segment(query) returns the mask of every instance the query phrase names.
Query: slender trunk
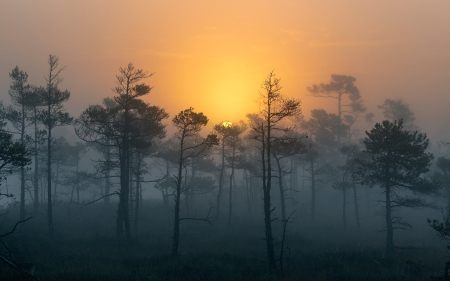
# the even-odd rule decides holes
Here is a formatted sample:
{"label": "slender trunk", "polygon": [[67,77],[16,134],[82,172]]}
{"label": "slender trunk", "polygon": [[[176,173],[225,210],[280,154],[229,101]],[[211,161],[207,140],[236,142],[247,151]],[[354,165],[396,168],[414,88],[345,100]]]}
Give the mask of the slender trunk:
{"label": "slender trunk", "polygon": [[138,228],[139,217],[140,199],[139,200],[140,194],[140,185],[141,185],[140,181],[140,177],[138,177],[138,180],[136,188],[135,200],[136,200],[135,204],[135,208],[134,227],[134,235],[137,236]]}
{"label": "slender trunk", "polygon": [[217,198],[216,207],[216,216],[219,217],[221,212],[221,197],[223,189],[223,177],[225,166],[225,136],[223,136],[222,141],[222,162],[220,174],[219,179],[219,186]]}
{"label": "slender trunk", "polygon": [[[135,175],[133,170],[131,170],[130,173],[129,190],[129,210],[133,210],[134,206],[133,198],[133,192],[135,189],[136,183],[135,181],[137,177]],[[133,179],[134,177],[134,181]]]}
{"label": "slender trunk", "polygon": [[189,216],[190,210],[190,206],[195,206],[194,197],[195,197],[195,193],[193,187],[193,180],[195,179],[197,170],[195,163],[194,162],[191,166],[191,176],[189,181],[188,192],[189,193],[186,199],[188,202],[186,203],[187,211],[188,216]]}
{"label": "slender trunk", "polygon": [[302,194],[304,193],[305,187],[305,166],[303,166],[302,169]]}
{"label": "slender trunk", "polygon": [[291,171],[289,179],[290,193],[293,198],[293,191],[296,190],[297,186],[297,176],[298,178],[297,166],[294,160],[294,157],[290,157],[290,167]]}
{"label": "slender trunk", "polygon": [[125,234],[125,238],[128,242],[131,239],[130,234],[129,208],[129,151],[127,137],[123,140],[123,145],[121,153],[120,165],[121,175],[120,177],[121,187],[119,199],[119,204],[117,220],[117,238],[122,239]]}
{"label": "slender trunk", "polygon": [[77,154],[76,171],[76,181],[77,197],[77,203],[79,203],[79,189],[80,191],[79,182],[79,159]]}
{"label": "slender trunk", "polygon": [[233,147],[232,153],[231,172],[230,177],[229,196],[229,204],[228,223],[228,227],[231,223],[232,213],[232,196],[233,186],[234,168],[234,163],[235,151],[235,147]]}
{"label": "slender trunk", "polygon": [[248,178],[247,171],[248,170],[244,169],[245,180],[246,194],[246,204],[247,210],[250,214],[251,210],[250,199],[249,186],[249,182]]}
{"label": "slender trunk", "polygon": [[386,198],[386,217],[385,215],[386,223],[386,229],[387,233],[386,240],[386,257],[391,257],[393,253],[394,249],[393,240],[393,226],[392,222],[391,211],[392,211],[391,207],[390,190],[391,188],[388,184],[386,187],[386,194],[385,192]]}
{"label": "slender trunk", "polygon": [[124,223],[123,204],[123,189],[122,187],[119,196],[119,201],[117,214],[116,223],[116,235],[118,240],[123,240],[124,232],[123,223]]}
{"label": "slender trunk", "polygon": [[386,228],[386,258],[391,258],[394,250],[393,239],[393,227],[392,214],[391,197],[390,199],[391,186],[389,173],[390,167],[390,160],[391,154],[388,149],[387,155],[387,159],[385,163],[385,171],[384,169],[385,177],[385,207],[386,214],[385,212]]}
{"label": "slender trunk", "polygon": [[183,161],[183,157],[184,135],[184,131],[181,138],[180,147],[180,154],[178,172],[177,184],[175,196],[174,222],[173,235],[172,255],[173,259],[178,257],[179,237],[179,229],[180,219],[179,215],[180,211],[180,203],[181,189],[182,177]]}
{"label": "slender trunk", "polygon": [[280,163],[280,159],[279,159],[275,157],[277,164],[279,181],[279,185],[280,195],[281,205],[282,221],[285,221],[286,219],[286,213],[285,198],[285,194],[283,186],[282,177],[282,172]]}
{"label": "slender trunk", "polygon": [[[165,208],[168,209],[169,207],[169,203],[168,187],[166,186],[161,190],[164,204]],[[169,161],[166,160],[166,178],[168,178],[170,173],[169,165]]]}
{"label": "slender trunk", "polygon": [[[104,203],[108,206],[109,206],[110,200],[110,196],[109,198],[111,184],[110,181],[110,166],[106,167],[105,178],[105,186]],[[106,153],[106,160],[108,164],[106,165],[110,165],[110,149],[108,146]]]}
{"label": "slender trunk", "polygon": [[[276,269],[276,261],[275,257],[271,221],[272,223],[271,214],[272,213],[271,206],[271,178],[272,180],[271,171],[271,163],[270,158],[271,152],[270,139],[271,141],[270,134],[270,127],[271,123],[270,118],[270,104],[269,102],[268,111],[267,134],[266,157],[267,155],[267,180],[266,187],[264,191],[264,209],[265,219],[264,217],[265,225],[266,242],[269,265],[271,269]],[[264,129],[263,131],[263,140],[264,138]],[[263,164],[265,161],[263,158]],[[264,149],[263,154],[264,156]]]}
{"label": "slender trunk", "polygon": [[346,213],[346,187],[347,181],[345,181],[343,187],[343,218],[343,222],[344,230],[348,229],[347,228]]}
{"label": "slender trunk", "polygon": [[[20,220],[24,220],[25,218],[25,168],[23,165],[20,167],[21,181],[21,191],[20,216]],[[21,145],[24,145],[25,125],[25,107],[23,102],[22,104],[22,112],[21,141]]]}
{"label": "slender trunk", "polygon": [[36,215],[38,214],[39,202],[39,198],[38,177],[38,169],[39,171],[38,162],[38,156],[37,145],[38,141],[37,118],[37,110],[35,106],[34,109],[34,127],[35,131],[34,150],[35,148],[34,155],[34,165],[35,163],[34,172],[34,195],[35,193],[34,200],[34,214]]}
{"label": "slender trunk", "polygon": [[131,231],[130,227],[131,227],[130,223],[129,206],[130,201],[129,192],[130,188],[129,184],[130,176],[130,166],[129,147],[127,150],[126,164],[125,177],[126,175],[125,181],[126,185],[126,189],[124,193],[124,204],[123,206],[124,218],[125,236],[127,241],[131,241]]}
{"label": "slender trunk", "polygon": [[357,195],[355,179],[352,178],[352,182],[353,194],[354,200],[355,216],[357,228],[360,228],[360,224],[359,213],[358,199]]}
{"label": "slender trunk", "polygon": [[[51,105],[50,107],[51,102],[49,100],[48,107],[48,133],[47,146],[48,152],[47,163],[47,193],[48,219],[48,223],[49,233],[52,238],[54,234],[53,218],[52,207],[52,201],[51,170],[51,142],[52,138],[51,135],[52,131],[51,120]],[[50,86],[49,91],[51,91],[51,87]]]}
{"label": "slender trunk", "polygon": [[162,191],[162,194],[164,205],[166,209],[169,208],[169,196],[167,188],[166,189]]}
{"label": "slender trunk", "polygon": [[45,184],[44,186],[44,181],[43,176],[40,180],[40,185],[42,188],[40,195],[41,197],[41,201],[44,205],[45,204],[47,203],[46,198],[45,191],[46,193]]}
{"label": "slender trunk", "polygon": [[137,175],[136,180],[137,178],[136,187],[135,202],[135,206],[134,227],[134,233],[135,237],[137,236],[138,228],[139,217],[140,199],[140,194],[141,178],[140,174],[142,161],[142,156],[138,151],[137,153]]}
{"label": "slender trunk", "polygon": [[121,183],[119,208],[118,212],[117,221],[118,224],[116,229],[118,238],[123,238],[123,234],[125,234],[125,238],[128,243],[131,239],[130,226],[129,210],[130,172],[130,155],[129,132],[130,121],[128,101],[130,99],[130,82],[131,81],[127,80],[125,94],[127,97],[125,101],[124,110],[124,130],[122,136],[122,147],[120,152],[120,185]]}
{"label": "slender trunk", "polygon": [[316,196],[315,192],[316,192],[315,172],[314,169],[314,162],[312,158],[312,156],[310,160],[311,178],[311,221],[314,222],[315,218],[315,212]]}
{"label": "slender trunk", "polygon": [[[53,202],[56,202],[57,200],[57,189],[59,178],[60,163],[58,159],[56,167],[56,177],[54,186],[53,197]],[[79,203],[79,201],[76,202]]]}
{"label": "slender trunk", "polygon": [[188,186],[187,181],[187,166],[185,169],[184,183],[185,197],[185,204],[187,216],[191,215],[190,214],[189,205],[190,189],[190,186]]}
{"label": "slender trunk", "polygon": [[70,201],[68,205],[68,209],[69,219],[71,216],[71,205],[73,201],[74,193],[76,188],[74,184],[72,187]]}
{"label": "slender trunk", "polygon": [[342,113],[341,108],[341,102],[342,94],[339,90],[338,97],[338,109],[339,125],[338,134],[337,136],[338,140],[338,144],[340,147],[341,139],[341,134],[342,136],[341,127],[342,122],[341,115]]}

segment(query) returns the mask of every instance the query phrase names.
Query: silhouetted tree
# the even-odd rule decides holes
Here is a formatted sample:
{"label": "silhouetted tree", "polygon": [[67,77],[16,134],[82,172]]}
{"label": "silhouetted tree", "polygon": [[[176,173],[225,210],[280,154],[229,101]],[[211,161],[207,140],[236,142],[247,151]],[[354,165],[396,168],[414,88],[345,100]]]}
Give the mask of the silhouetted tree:
{"label": "silhouetted tree", "polygon": [[54,231],[53,221],[52,186],[52,176],[51,172],[52,158],[52,130],[57,126],[62,126],[70,124],[73,119],[68,113],[64,111],[63,103],[67,101],[70,97],[70,92],[66,90],[62,91],[58,88],[58,84],[62,83],[63,79],[60,75],[65,68],[58,68],[59,64],[59,58],[53,55],[49,55],[48,63],[49,65],[49,73],[46,79],[47,83],[46,91],[42,92],[42,104],[44,108],[41,113],[40,119],[47,131],[47,201],[47,210],[49,234],[53,237]]}
{"label": "silhouetted tree", "polygon": [[358,145],[353,144],[351,145],[345,145],[340,148],[341,154],[347,156],[343,165],[338,166],[338,169],[342,171],[342,180],[334,182],[333,186],[343,191],[343,214],[344,230],[346,227],[346,193],[349,187],[353,190],[353,196],[355,215],[356,224],[358,228],[360,228],[359,207],[358,202],[358,198],[356,188],[357,182],[356,184],[355,176],[357,172],[359,167],[358,162],[359,159],[365,159],[365,154],[361,152]]}
{"label": "silhouetted tree", "polygon": [[[351,76],[331,74],[331,83],[327,84],[314,85],[311,87],[306,88],[314,97],[333,98],[338,100],[338,114],[337,116],[340,124],[345,122],[349,129],[352,125],[356,122],[357,118],[367,111],[367,110],[363,103],[359,90],[354,83],[357,80]],[[344,134],[344,127],[339,127],[337,134],[338,145],[341,141],[341,138]],[[370,120],[374,114],[369,113],[365,115],[366,120]],[[345,103],[344,96],[348,96],[349,103]]]}
{"label": "silhouetted tree", "polygon": [[234,123],[229,125],[227,129],[227,137],[225,141],[229,148],[229,152],[226,158],[228,164],[231,169],[229,180],[229,192],[228,225],[231,225],[232,211],[233,184],[234,178],[236,165],[238,162],[242,162],[242,156],[237,152],[242,151],[242,144],[243,146],[241,135],[245,132],[247,128],[246,124],[242,120],[238,123]]}
{"label": "silhouetted tree", "polygon": [[116,235],[120,239],[124,237],[124,233],[127,241],[131,240],[130,225],[129,206],[130,184],[130,166],[131,148],[141,148],[150,147],[154,139],[165,137],[165,126],[160,122],[169,116],[164,109],[146,103],[140,98],[148,94],[153,89],[144,83],[138,84],[144,79],[154,75],[140,69],[136,69],[131,63],[125,68],[119,67],[120,74],[116,76],[117,80],[117,85],[113,90],[116,94],[112,100],[104,100],[103,106],[97,105],[91,106],[83,112],[76,122],[75,126],[75,130],[78,136],[85,141],[90,142],[94,142],[100,145],[112,147],[117,150],[117,157],[119,161],[120,179],[119,205],[118,209]]}
{"label": "silhouetted tree", "polygon": [[225,169],[225,148],[226,140],[230,131],[230,128],[232,123],[230,122],[222,122],[220,123],[215,125],[214,128],[214,132],[221,137],[221,153],[220,151],[221,159],[221,165],[219,178],[218,193],[216,203],[216,216],[219,217],[221,212],[221,208],[223,188],[223,177]]}
{"label": "silhouetted tree", "polygon": [[304,120],[301,124],[301,128],[309,133],[309,134],[316,145],[320,146],[321,150],[326,151],[329,153],[334,151],[339,145],[338,139],[339,135],[339,132],[346,131],[350,128],[341,122],[338,116],[334,114],[328,114],[325,110],[321,109],[315,109],[311,111],[311,117],[308,121]]}
{"label": "silhouetted tree", "polygon": [[[216,135],[211,134],[197,143],[190,142],[191,139],[196,137],[200,131],[208,122],[208,118],[202,113],[195,113],[192,107],[181,112],[171,120],[177,130],[176,137],[179,142],[177,175],[175,176],[176,182],[174,215],[174,219],[172,253],[172,257],[178,257],[179,237],[180,233],[179,232],[180,221],[194,218],[180,218],[180,213],[181,187],[183,178],[182,174],[185,162],[190,158],[196,158],[201,156],[208,152],[211,147],[219,144],[219,141]],[[204,220],[208,221],[208,217]]]}
{"label": "silhouetted tree", "polygon": [[269,265],[271,269],[276,269],[276,264],[272,231],[272,219],[271,215],[272,211],[271,202],[272,172],[271,162],[272,154],[272,142],[276,139],[273,135],[274,131],[279,130],[283,128],[281,121],[287,117],[300,114],[300,100],[284,98],[281,93],[280,79],[275,77],[273,70],[266,78],[262,86],[263,91],[261,95],[263,106],[259,113],[259,118],[253,118],[249,114],[250,127],[253,131],[253,138],[260,141],[262,145],[262,150],[261,155],[263,167],[263,188],[265,236]]}
{"label": "silhouetted tree", "polygon": [[291,171],[286,171],[282,162],[286,158],[301,154],[306,152],[305,145],[302,140],[306,136],[293,132],[285,132],[284,136],[280,136],[274,140],[272,148],[272,153],[273,157],[276,161],[278,174],[278,180],[280,195],[281,207],[282,221],[286,221],[286,218],[285,189],[283,185],[283,175],[293,172]]}
{"label": "silhouetted tree", "polygon": [[[6,113],[6,119],[10,121],[20,135],[20,142],[22,145],[26,145],[26,134],[25,129],[28,125],[28,119],[30,112],[29,108],[27,105],[26,101],[29,97],[31,93],[31,86],[27,84],[28,74],[20,69],[16,66],[9,74],[12,81],[8,92],[12,101],[12,105],[7,108]],[[25,166],[21,165],[20,168],[20,178],[21,182],[20,193],[20,220],[24,220],[25,218]]]}
{"label": "silhouetted tree", "polygon": [[34,174],[33,178],[34,194],[34,206],[33,210],[34,214],[38,214],[39,204],[39,156],[38,158],[39,151],[39,147],[45,142],[45,138],[46,130],[39,130],[38,126],[40,113],[40,109],[39,108],[43,106],[43,98],[46,91],[44,87],[32,87],[31,91],[26,100],[26,106],[30,109],[31,113],[29,116],[29,121],[32,122],[34,129],[34,138],[33,140],[34,144],[34,148],[33,152],[34,156]]}
{"label": "silhouetted tree", "polygon": [[155,189],[156,188],[161,191],[164,205],[167,209],[169,206],[169,191],[173,190],[176,185],[176,180],[171,176],[172,170],[177,168],[178,154],[176,141],[175,137],[166,140],[162,143],[158,145],[158,148],[155,156],[163,161],[164,165],[155,164],[158,167],[160,167],[161,172],[165,177],[155,185]]}
{"label": "silhouetted tree", "polygon": [[429,193],[435,190],[438,186],[432,184],[426,179],[422,175],[428,171],[433,158],[433,154],[425,152],[430,142],[425,134],[419,133],[417,131],[411,132],[403,129],[403,120],[391,122],[386,120],[381,123],[377,123],[371,131],[366,133],[367,137],[364,139],[365,151],[370,157],[369,161],[359,160],[361,166],[358,175],[361,183],[366,184],[377,185],[381,187],[385,196],[384,204],[385,210],[386,232],[386,252],[387,256],[391,256],[394,250],[393,233],[396,226],[411,226],[397,217],[393,217],[392,213],[395,208],[404,207],[411,207],[415,208],[428,205],[421,198],[403,197],[395,190],[409,190],[415,193]]}
{"label": "silhouetted tree", "polygon": [[76,142],[73,146],[72,144],[69,151],[69,156],[71,159],[72,164],[75,166],[75,188],[77,196],[77,203],[81,202],[80,201],[80,185],[81,181],[80,174],[80,164],[81,158],[88,150],[85,144],[80,142]]}
{"label": "silhouetted tree", "polygon": [[309,176],[304,176],[304,178],[310,180],[311,198],[311,210],[310,208],[311,221],[314,222],[315,220],[316,206],[316,198],[317,200],[316,192],[318,187],[322,184],[327,183],[331,180],[334,175],[334,172],[331,165],[323,160],[323,155],[318,151],[316,143],[315,143],[310,139],[307,145],[306,152],[302,158],[305,163],[304,166],[304,171],[306,171]]}
{"label": "silhouetted tree", "polygon": [[[147,164],[144,159],[152,155],[152,149],[149,147],[136,147],[133,151],[133,160],[131,164],[132,172],[133,170],[134,180],[131,181],[135,183],[134,194],[134,217],[133,228],[133,232],[137,237],[141,201],[142,193],[142,183],[144,180],[143,175],[149,173],[148,169]],[[134,190],[130,189],[130,196],[133,195],[133,191]]]}
{"label": "silhouetted tree", "polygon": [[415,119],[414,114],[410,109],[408,104],[405,103],[403,99],[394,100],[386,99],[382,105],[378,105],[377,108],[382,109],[384,117],[392,122],[402,119],[405,129],[411,131],[416,130],[417,128],[414,123]]}
{"label": "silhouetted tree", "polygon": [[[62,175],[65,171],[64,172],[64,167],[69,167],[75,165],[75,159],[73,154],[72,156],[72,150],[73,148],[62,135],[59,137],[54,139],[52,147],[52,163],[54,167],[54,174],[52,174],[53,186],[53,196],[52,200],[55,204],[58,199],[58,192],[57,194],[58,187],[61,182]],[[76,202],[79,203],[79,201]]]}

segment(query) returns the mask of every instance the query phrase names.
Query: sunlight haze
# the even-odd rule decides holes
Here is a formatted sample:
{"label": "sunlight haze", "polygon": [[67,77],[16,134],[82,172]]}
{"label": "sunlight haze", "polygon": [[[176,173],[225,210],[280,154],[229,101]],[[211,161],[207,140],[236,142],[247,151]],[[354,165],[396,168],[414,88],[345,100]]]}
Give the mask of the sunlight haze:
{"label": "sunlight haze", "polygon": [[71,91],[69,112],[77,117],[89,104],[97,104],[112,93],[119,67],[131,62],[137,67],[156,74],[145,82],[155,87],[145,101],[165,108],[173,116],[180,111],[191,106],[209,117],[211,126],[225,120],[245,120],[245,114],[257,111],[260,86],[267,74],[273,70],[282,81],[284,95],[301,99],[303,115],[309,116],[311,109],[320,108],[336,113],[334,100],[309,97],[305,87],[329,81],[331,74],[351,75],[357,79],[356,83],[369,110],[375,114],[375,121],[380,122],[383,114],[375,107],[388,98],[403,98],[415,114],[417,122],[423,130],[439,138],[445,138],[449,135],[434,126],[449,118],[450,39],[448,35],[450,19],[447,15],[450,5],[448,1],[271,1],[7,1],[0,2],[0,33],[1,39],[0,90],[2,97],[6,97],[9,83],[8,73],[17,65],[28,73],[31,84],[43,85],[48,54],[56,54],[67,68],[63,74],[64,80],[62,87]]}

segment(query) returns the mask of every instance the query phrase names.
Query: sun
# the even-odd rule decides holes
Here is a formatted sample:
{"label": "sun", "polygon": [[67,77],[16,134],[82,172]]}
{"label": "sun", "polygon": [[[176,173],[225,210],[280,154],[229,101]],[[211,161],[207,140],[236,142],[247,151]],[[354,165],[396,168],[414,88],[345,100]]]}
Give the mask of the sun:
{"label": "sun", "polygon": [[247,114],[255,112],[258,107],[255,101],[258,97],[258,92],[260,84],[259,79],[255,77],[250,71],[242,67],[231,67],[227,68],[216,69],[210,72],[208,76],[204,81],[208,81],[203,94],[205,103],[207,105],[209,116],[213,121],[228,120],[245,120]]}
{"label": "sun", "polygon": [[231,122],[230,122],[226,121],[228,122],[223,122],[222,125],[226,128],[231,128],[233,123]]}

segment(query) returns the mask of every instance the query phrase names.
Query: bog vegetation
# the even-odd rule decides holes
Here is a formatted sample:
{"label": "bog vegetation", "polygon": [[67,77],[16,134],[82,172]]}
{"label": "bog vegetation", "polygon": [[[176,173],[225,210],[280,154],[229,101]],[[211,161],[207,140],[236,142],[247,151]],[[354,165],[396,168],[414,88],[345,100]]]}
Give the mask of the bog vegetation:
{"label": "bog vegetation", "polygon": [[71,117],[67,112],[72,94],[63,88],[64,69],[55,55],[48,57],[48,70],[44,86],[28,85],[28,74],[17,66],[10,73],[9,99],[3,99],[0,108],[0,216],[0,280],[430,280],[446,280],[450,263],[446,264],[446,242],[450,237],[450,163],[448,146],[443,142],[436,151],[425,131],[416,126],[414,115],[406,101],[385,99],[378,106],[385,118],[375,119],[375,114],[368,111],[353,76],[332,74],[329,82],[306,88],[311,95],[337,105],[336,113],[314,108],[309,119],[303,117],[301,102],[294,93],[284,93],[281,80],[273,71],[260,81],[259,112],[248,112],[246,120],[227,120],[211,126],[200,108],[189,104],[173,117],[157,105],[151,104],[152,87],[148,85],[153,74],[129,64],[119,69],[111,96]]}

